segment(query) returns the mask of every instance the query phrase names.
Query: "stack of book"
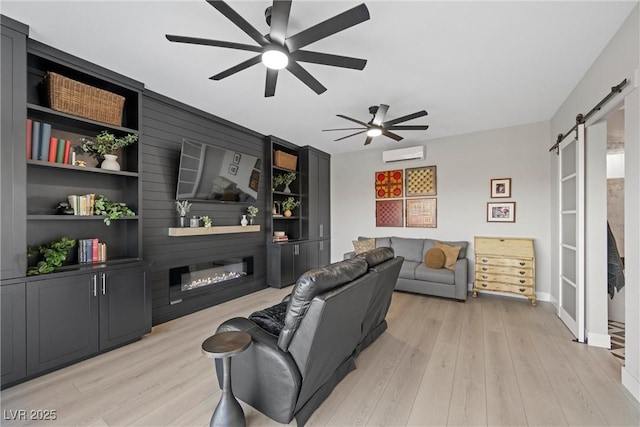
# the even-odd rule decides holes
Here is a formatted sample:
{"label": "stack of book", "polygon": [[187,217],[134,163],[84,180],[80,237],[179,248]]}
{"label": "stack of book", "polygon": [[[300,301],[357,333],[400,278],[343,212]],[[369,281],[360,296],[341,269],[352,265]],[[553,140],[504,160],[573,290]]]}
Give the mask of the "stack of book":
{"label": "stack of book", "polygon": [[93,238],[89,239],[78,239],[78,263],[88,263],[105,262],[107,259],[107,243],[99,242],[98,238]]}
{"label": "stack of book", "polygon": [[74,211],[74,215],[83,216],[89,216],[94,215],[95,194],[88,194],[84,195],[69,195],[68,198],[69,205]]}
{"label": "stack of book", "polygon": [[32,160],[38,160],[64,164],[72,164],[72,158],[71,141],[51,136],[52,128],[52,124],[37,121],[31,119],[27,119],[27,138],[26,143],[27,155],[27,159]]}
{"label": "stack of book", "polygon": [[273,238],[273,242],[284,242],[288,241],[288,236],[282,232],[274,232]]}

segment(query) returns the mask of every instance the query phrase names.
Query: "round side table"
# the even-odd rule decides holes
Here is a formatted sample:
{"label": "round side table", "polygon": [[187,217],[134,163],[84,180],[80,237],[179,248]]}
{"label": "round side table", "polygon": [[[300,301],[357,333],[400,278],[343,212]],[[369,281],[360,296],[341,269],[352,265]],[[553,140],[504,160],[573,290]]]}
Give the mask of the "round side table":
{"label": "round side table", "polygon": [[223,384],[222,395],[210,421],[210,427],[227,426],[246,426],[243,410],[233,394],[231,383],[231,357],[243,351],[248,348],[251,342],[251,337],[248,333],[240,331],[230,331],[218,333],[206,339],[202,344],[202,351],[207,357],[216,359],[221,358],[223,365]]}

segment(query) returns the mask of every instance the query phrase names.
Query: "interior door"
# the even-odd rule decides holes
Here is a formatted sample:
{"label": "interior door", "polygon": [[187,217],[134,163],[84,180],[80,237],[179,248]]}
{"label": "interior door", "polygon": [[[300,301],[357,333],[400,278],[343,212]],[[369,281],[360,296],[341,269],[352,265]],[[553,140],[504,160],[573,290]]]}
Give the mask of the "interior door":
{"label": "interior door", "polygon": [[559,159],[559,205],[560,243],[559,252],[560,256],[559,269],[559,294],[558,315],[571,331],[579,342],[585,342],[585,297],[584,262],[585,258],[584,247],[584,190],[585,186],[584,163],[585,124],[578,125],[576,138],[564,141],[560,146]]}

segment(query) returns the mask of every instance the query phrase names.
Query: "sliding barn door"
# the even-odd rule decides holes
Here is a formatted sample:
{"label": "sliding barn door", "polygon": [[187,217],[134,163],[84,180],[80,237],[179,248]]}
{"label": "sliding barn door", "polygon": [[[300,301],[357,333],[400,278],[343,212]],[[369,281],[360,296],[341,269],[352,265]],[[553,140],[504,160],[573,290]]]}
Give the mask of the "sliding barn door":
{"label": "sliding barn door", "polygon": [[584,171],[585,165],[584,158],[585,128],[584,124],[580,124],[577,129],[577,137],[571,140],[567,139],[560,145],[559,162],[559,207],[560,243],[559,252],[560,256],[559,269],[559,294],[558,315],[571,331],[580,343],[585,341],[585,293],[584,262],[585,258],[584,243],[584,192],[585,184]]}

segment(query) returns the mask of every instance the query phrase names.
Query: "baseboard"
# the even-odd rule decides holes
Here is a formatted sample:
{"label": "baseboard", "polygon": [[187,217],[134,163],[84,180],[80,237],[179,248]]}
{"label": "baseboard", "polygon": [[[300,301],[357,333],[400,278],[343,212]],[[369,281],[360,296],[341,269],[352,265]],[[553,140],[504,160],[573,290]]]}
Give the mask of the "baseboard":
{"label": "baseboard", "polygon": [[636,400],[640,401],[640,381],[630,373],[626,366],[621,367],[621,381],[623,385],[633,396]]}
{"label": "baseboard", "polygon": [[600,334],[589,332],[587,334],[587,341],[588,345],[598,347],[609,349],[611,348],[611,342],[610,335],[606,334]]}

